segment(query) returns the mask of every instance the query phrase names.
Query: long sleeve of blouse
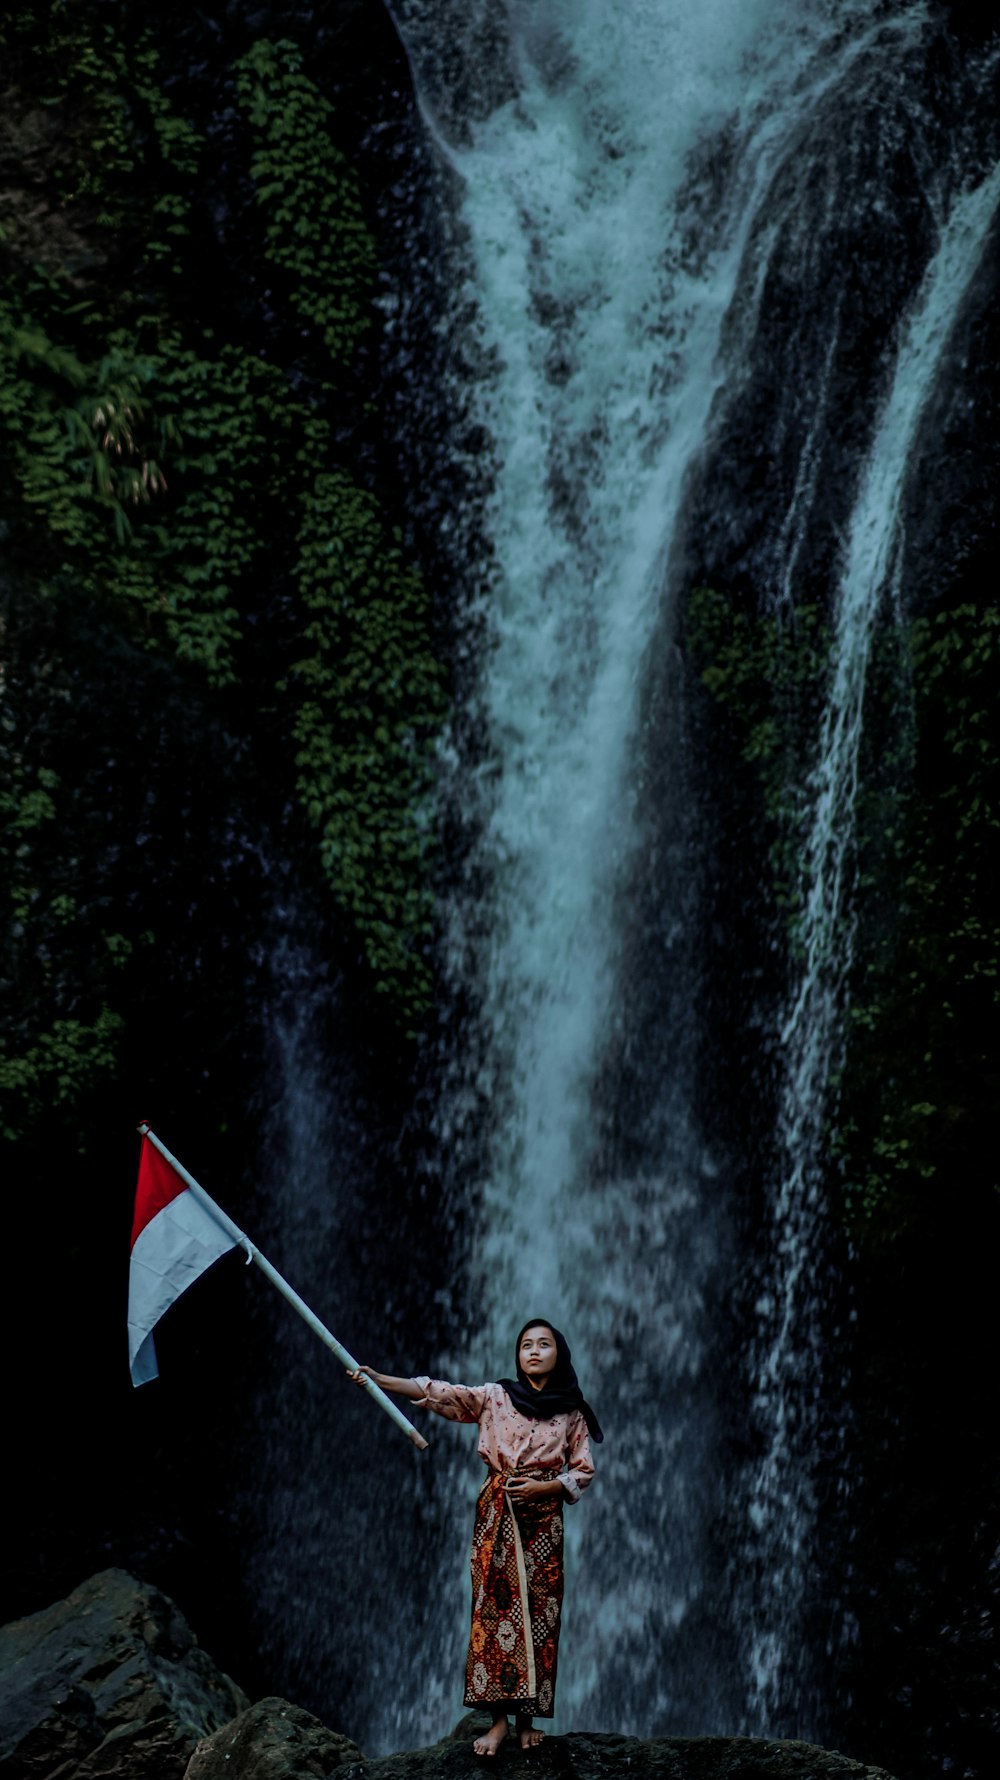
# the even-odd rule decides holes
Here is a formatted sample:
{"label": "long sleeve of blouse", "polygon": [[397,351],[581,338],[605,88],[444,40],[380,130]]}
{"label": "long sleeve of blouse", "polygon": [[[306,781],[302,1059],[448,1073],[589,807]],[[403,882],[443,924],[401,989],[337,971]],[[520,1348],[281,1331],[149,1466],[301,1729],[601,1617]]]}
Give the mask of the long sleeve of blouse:
{"label": "long sleeve of blouse", "polygon": [[595,1476],[585,1417],[577,1410],[545,1420],[522,1416],[499,1384],[465,1386],[420,1375],[413,1379],[423,1393],[417,1404],[447,1419],[464,1423],[479,1423],[479,1454],[491,1469],[504,1472],[533,1467],[551,1472],[560,1480],[566,1501],[574,1504]]}

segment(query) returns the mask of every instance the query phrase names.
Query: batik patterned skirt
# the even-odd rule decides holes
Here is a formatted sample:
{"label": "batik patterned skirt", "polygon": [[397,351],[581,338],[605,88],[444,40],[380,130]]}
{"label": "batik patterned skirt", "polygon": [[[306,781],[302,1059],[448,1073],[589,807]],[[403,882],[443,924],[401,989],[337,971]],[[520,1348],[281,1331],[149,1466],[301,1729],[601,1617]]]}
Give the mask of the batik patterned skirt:
{"label": "batik patterned skirt", "polygon": [[[519,1503],[516,1512],[505,1491],[506,1474],[491,1472],[478,1498],[472,1552],[472,1623],[466,1670],[465,1706],[495,1707],[506,1704],[523,1716],[553,1716],[563,1586],[563,1504],[561,1496]],[[552,1472],[520,1471],[517,1476],[552,1477]]]}

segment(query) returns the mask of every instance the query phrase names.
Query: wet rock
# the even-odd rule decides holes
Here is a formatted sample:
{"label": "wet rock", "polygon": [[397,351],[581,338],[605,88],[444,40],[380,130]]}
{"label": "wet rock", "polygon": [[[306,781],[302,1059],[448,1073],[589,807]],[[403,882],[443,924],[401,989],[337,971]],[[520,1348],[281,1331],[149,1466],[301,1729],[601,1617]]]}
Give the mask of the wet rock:
{"label": "wet rock", "polygon": [[179,1780],[198,1741],[243,1711],[247,1698],[199,1647],[182,1614],[166,1596],[122,1571],[114,1568],[95,1575],[54,1606],[0,1628],[0,1780]]}
{"label": "wet rock", "polygon": [[[164,1595],[118,1569],[101,1572],[54,1606],[0,1629],[0,1780],[331,1780],[460,1780],[482,1774],[484,1763],[472,1753],[472,1738],[489,1721],[470,1713],[437,1745],[368,1761],[352,1741],[287,1700],[267,1698],[250,1707],[246,1698],[199,1647],[179,1610]],[[512,1780],[893,1780],[885,1770],[802,1742],[715,1736],[642,1740],[614,1734],[578,1733],[549,1737],[531,1753],[522,1753],[511,1735],[493,1763]]]}
{"label": "wet rock", "polygon": [[326,1780],[336,1769],[365,1762],[361,1751],[347,1736],[329,1729],[309,1713],[281,1698],[264,1698],[200,1744],[192,1756],[184,1780]]}
{"label": "wet rock", "polygon": [[[892,1780],[885,1770],[803,1742],[718,1736],[642,1740],[614,1734],[580,1733],[548,1738],[538,1749],[524,1755],[511,1739],[501,1747],[496,1763],[512,1780],[607,1780]],[[391,1756],[365,1764],[363,1780],[463,1780],[466,1775],[482,1774],[483,1761],[472,1754],[471,1739],[487,1722],[471,1715],[446,1740],[431,1748]],[[337,1780],[362,1780],[347,1769]]]}

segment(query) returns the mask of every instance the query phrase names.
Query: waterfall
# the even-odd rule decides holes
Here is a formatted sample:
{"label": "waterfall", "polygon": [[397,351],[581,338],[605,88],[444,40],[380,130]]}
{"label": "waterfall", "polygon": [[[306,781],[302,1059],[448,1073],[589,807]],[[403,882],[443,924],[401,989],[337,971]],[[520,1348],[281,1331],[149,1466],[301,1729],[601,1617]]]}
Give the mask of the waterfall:
{"label": "waterfall", "polygon": [[[722,1730],[744,1716],[733,1633],[708,1597],[720,1488],[713,1324],[728,1241],[724,1153],[694,1109],[696,969],[689,957],[684,817],[665,853],[658,973],[673,1015],[664,1053],[637,1066],[660,1077],[656,1111],[630,1172],[616,1171],[598,1140],[601,1067],[613,1046],[629,1046],[621,982],[630,883],[646,820],[634,769],[651,650],[667,648],[684,562],[685,501],[746,370],[742,362],[775,253],[790,229],[803,255],[811,246],[784,176],[882,44],[880,66],[918,37],[927,19],[922,6],[885,25],[876,6],[644,5],[613,17],[596,5],[515,5],[492,17],[490,57],[482,56],[483,14],[461,19],[413,2],[395,8],[429,129],[456,191],[465,283],[455,307],[474,316],[463,360],[484,367],[466,400],[489,447],[490,486],[481,521],[489,545],[471,571],[474,621],[486,630],[482,672],[468,696],[482,757],[464,767],[459,796],[478,839],[468,893],[459,885],[450,914],[455,970],[475,975],[485,1032],[441,1119],[475,1219],[469,1258],[479,1316],[439,1361],[472,1377],[493,1375],[523,1314],[549,1314],[568,1329],[611,1432],[603,1491],[571,1518],[569,1643],[574,1652],[561,1700],[571,1718],[640,1729],[687,1723]],[[801,479],[779,523],[790,554],[810,489]],[[615,1404],[620,1375],[652,1408],[638,1419]],[[683,760],[675,760],[668,797],[683,803]],[[458,1624],[443,1634],[441,1661],[461,1648]]]}
{"label": "waterfall", "polygon": [[[322,1204],[330,1141],[353,1158],[355,1198],[373,1224],[371,1262],[345,1202],[296,1222],[271,1201],[275,1228],[294,1225],[305,1276],[320,1263],[352,1307],[372,1359],[479,1381],[509,1368],[511,1338],[526,1315],[549,1315],[564,1328],[607,1433],[594,1491],[567,1516],[570,1572],[557,1727],[817,1736],[837,1718],[820,1673],[840,1612],[814,1562],[822,1534],[809,1448],[818,1435],[827,1304],[822,1140],[851,946],[852,825],[868,654],[876,615],[900,584],[908,472],[997,198],[958,122],[942,127],[920,102],[934,14],[921,0],[890,13],[880,0],[646,0],[616,10],[589,0],[389,0],[414,78],[433,176],[434,228],[413,217],[413,290],[433,236],[446,260],[447,306],[427,321],[412,290],[384,291],[388,358],[412,463],[412,507],[455,579],[446,592],[462,683],[440,783],[454,855],[441,907],[451,1008],[420,1092],[434,1103],[435,1154],[380,1228],[377,1207],[399,1184],[366,1140],[352,1082],[317,1060],[324,1039],[306,1006],[275,999],[276,1175],[301,1174],[311,1211]],[[466,1549],[478,1471],[469,1432],[434,1426],[432,1452],[409,1472],[353,1410],[328,1430],[321,1383],[311,1385],[309,1490],[276,1452],[268,1463],[265,1592],[298,1681],[338,1692],[338,1720],[372,1752],[436,1738],[458,1713],[467,1608]],[[718,867],[696,794],[716,765],[693,760],[692,674],[681,645],[686,594],[701,581],[784,623],[810,600],[825,612],[832,641],[825,713],[794,793],[804,821],[800,928],[789,950],[762,891],[711,953],[709,880]],[[746,1002],[767,947],[780,951],[778,995],[738,1014],[765,1061],[746,1070],[710,1025],[722,974]],[[315,1591],[352,1616],[349,1648],[305,1604]],[[299,1102],[324,1097],[329,1110],[301,1148]],[[369,1554],[345,1582],[340,1528]],[[469,489],[459,512],[435,488],[434,451],[446,486]],[[383,1579],[394,1600],[393,1626],[369,1610]],[[281,1423],[277,1373],[262,1415]],[[344,1439],[364,1468],[344,1474]]]}
{"label": "waterfall", "polygon": [[750,1478],[747,1507],[753,1598],[744,1600],[749,1728],[762,1733],[777,1722],[802,1730],[803,1650],[793,1631],[797,1607],[809,1594],[815,1509],[809,1470],[801,1458],[819,1438],[820,1414],[815,1382],[821,1376],[824,1333],[816,1264],[823,1251],[823,1140],[830,1082],[842,1054],[842,1013],[854,935],[849,897],[867,673],[876,622],[887,601],[899,609],[903,501],[922,417],[941,372],[955,326],[978,270],[1000,196],[1000,166],[955,200],[940,229],[939,241],[902,327],[889,386],[859,478],[834,604],[829,682],[808,798],[811,809],[801,868],[796,971],[780,1036],[785,1060],[777,1126],[778,1174],[773,1198],[771,1271],[759,1303],[760,1325],[754,1350],[755,1412],[766,1431],[765,1449]]}

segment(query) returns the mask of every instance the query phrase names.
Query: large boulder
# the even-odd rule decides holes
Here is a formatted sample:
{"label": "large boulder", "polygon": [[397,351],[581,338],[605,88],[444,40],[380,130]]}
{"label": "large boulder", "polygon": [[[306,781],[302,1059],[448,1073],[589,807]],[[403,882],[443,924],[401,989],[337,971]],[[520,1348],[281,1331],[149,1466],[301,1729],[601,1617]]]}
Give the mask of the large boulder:
{"label": "large boulder", "polygon": [[247,1708],[246,1695],[202,1652],[181,1613],[165,1595],[116,1568],[95,1575],[54,1606],[0,1628],[0,1780],[180,1780],[196,1743]]}
{"label": "large boulder", "polygon": [[305,1710],[279,1698],[265,1698],[197,1746],[187,1769],[185,1780],[326,1780],[336,1769],[365,1761],[360,1750],[346,1735],[329,1729]]}

